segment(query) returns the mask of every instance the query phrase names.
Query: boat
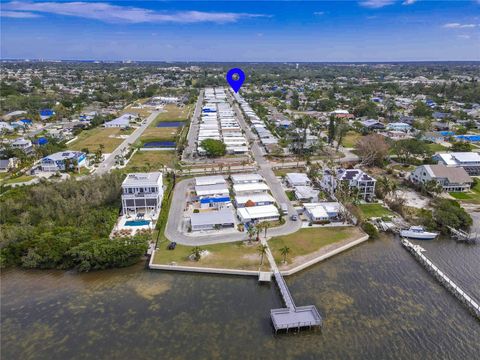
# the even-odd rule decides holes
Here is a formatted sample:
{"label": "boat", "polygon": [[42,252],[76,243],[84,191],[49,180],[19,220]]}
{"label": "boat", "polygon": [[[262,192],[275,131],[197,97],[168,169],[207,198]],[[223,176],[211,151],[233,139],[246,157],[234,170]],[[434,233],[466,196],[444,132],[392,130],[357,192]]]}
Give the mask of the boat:
{"label": "boat", "polygon": [[423,227],[421,226],[412,226],[408,229],[400,230],[400,234],[402,237],[420,240],[431,240],[435,239],[438,235],[438,233],[425,231]]}

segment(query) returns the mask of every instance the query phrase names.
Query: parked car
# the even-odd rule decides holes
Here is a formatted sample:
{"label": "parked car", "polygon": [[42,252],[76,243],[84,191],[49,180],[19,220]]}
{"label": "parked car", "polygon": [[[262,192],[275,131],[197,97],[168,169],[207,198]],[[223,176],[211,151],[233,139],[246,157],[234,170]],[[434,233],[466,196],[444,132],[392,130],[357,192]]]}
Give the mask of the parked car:
{"label": "parked car", "polygon": [[293,221],[297,221],[298,220],[298,216],[296,215],[291,215],[290,219]]}
{"label": "parked car", "polygon": [[168,250],[174,250],[177,244],[176,242],[171,242],[168,246]]}

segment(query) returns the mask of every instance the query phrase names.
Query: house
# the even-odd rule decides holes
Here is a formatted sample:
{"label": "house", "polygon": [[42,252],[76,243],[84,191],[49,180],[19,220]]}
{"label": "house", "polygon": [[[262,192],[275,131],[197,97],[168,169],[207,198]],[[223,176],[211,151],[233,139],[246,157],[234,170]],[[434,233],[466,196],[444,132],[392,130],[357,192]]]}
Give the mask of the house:
{"label": "house", "polygon": [[278,210],[276,206],[272,205],[265,205],[261,206],[257,206],[238,208],[237,210],[237,214],[241,222],[246,223],[258,221],[258,222],[267,221],[275,221],[279,219],[280,215]]}
{"label": "house", "polygon": [[122,184],[122,194],[121,198],[122,202],[122,214],[127,215],[148,214],[155,218],[159,214],[163,197],[163,177],[161,172],[153,172],[149,173],[129,173]]}
{"label": "house", "polygon": [[424,184],[431,180],[435,181],[441,185],[444,191],[451,192],[464,192],[469,190],[473,181],[462,167],[448,167],[442,164],[438,164],[436,165],[423,165],[418,167],[411,173],[410,178],[411,181],[417,184]]}
{"label": "house", "polygon": [[41,120],[45,120],[53,116],[56,113],[51,109],[42,109],[39,113]]}
{"label": "house", "polygon": [[126,113],[117,118],[107,122],[103,124],[105,128],[127,128],[130,126],[130,122],[131,120],[136,118],[138,116],[135,114]]}
{"label": "house", "polygon": [[26,139],[22,138],[18,138],[13,142],[11,144],[12,148],[22,150],[24,153],[29,154],[33,152],[33,146],[31,140]]}
{"label": "house", "polygon": [[261,193],[257,194],[252,194],[236,196],[234,200],[237,208],[246,207],[256,206],[271,205],[275,204],[275,200],[270,194],[266,193]]}
{"label": "house", "polygon": [[235,195],[242,195],[260,193],[266,193],[269,189],[268,185],[262,182],[258,182],[256,183],[251,183],[235,184],[234,183],[233,188]]}
{"label": "house", "polygon": [[396,122],[392,122],[394,123],[389,123],[386,128],[389,130],[399,131],[408,132],[412,129],[411,125],[410,125],[406,123]]}
{"label": "house", "polygon": [[231,177],[233,184],[237,184],[254,183],[261,182],[264,180],[262,176],[258,174],[250,173],[246,174],[232,174]]}
{"label": "house", "polygon": [[76,151],[66,151],[64,152],[58,152],[45,157],[41,161],[40,166],[42,171],[49,172],[66,171],[67,163],[69,168],[69,169],[73,169],[82,167],[86,165],[86,154],[82,152]]}
{"label": "house", "polygon": [[229,196],[229,190],[226,184],[214,184],[212,185],[199,185],[195,186],[195,191],[198,197],[202,198],[205,197],[225,197]]}
{"label": "house", "polygon": [[195,185],[198,186],[211,185],[222,184],[226,184],[226,181],[224,177],[220,175],[215,175],[217,176],[207,176],[195,177]]}
{"label": "house", "polygon": [[311,185],[311,182],[307,175],[303,173],[287,173],[285,177],[285,179],[288,185],[292,187],[299,186],[307,186]]}
{"label": "house", "polygon": [[295,186],[294,189],[295,198],[301,201],[316,202],[318,201],[318,199],[319,191],[314,189],[310,186]]}
{"label": "house", "polygon": [[340,203],[336,202],[322,202],[320,203],[307,203],[303,205],[304,209],[304,213],[308,218],[311,222],[316,223],[334,221],[339,221],[341,211],[343,207]]}
{"label": "house", "polygon": [[327,192],[333,192],[336,190],[339,183],[346,183],[350,189],[358,189],[358,195],[365,200],[371,200],[375,195],[375,188],[376,180],[372,177],[359,169],[340,169],[335,176],[330,170],[325,170],[321,181],[321,185]]}
{"label": "house", "polygon": [[0,133],[1,131],[6,132],[10,132],[14,130],[14,127],[8,123],[3,121],[0,121]]}
{"label": "house", "polygon": [[19,161],[19,159],[15,157],[12,157],[12,158],[0,160],[0,172],[7,172],[18,167]]}
{"label": "house", "polygon": [[360,123],[364,126],[363,127],[369,130],[381,130],[385,129],[385,125],[377,120],[373,119],[369,119],[364,121],[363,121]]}
{"label": "house", "polygon": [[218,228],[233,228],[235,225],[235,220],[233,212],[229,209],[224,208],[217,211],[211,211],[196,213],[192,214],[190,219],[191,229],[193,231],[212,230]]}
{"label": "house", "polygon": [[480,154],[476,152],[453,152],[451,153],[439,153],[434,155],[433,159],[437,161],[438,164],[442,164],[448,167],[461,167],[466,171],[468,175],[473,176],[480,175]]}

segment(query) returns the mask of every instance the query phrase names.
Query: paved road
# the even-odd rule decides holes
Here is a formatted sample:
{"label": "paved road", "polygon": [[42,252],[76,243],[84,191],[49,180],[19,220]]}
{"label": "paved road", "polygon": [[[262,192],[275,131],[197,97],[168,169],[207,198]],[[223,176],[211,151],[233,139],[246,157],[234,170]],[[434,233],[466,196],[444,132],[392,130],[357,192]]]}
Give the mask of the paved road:
{"label": "paved road", "polygon": [[[170,210],[165,232],[167,238],[180,244],[189,245],[204,245],[238,241],[247,239],[247,233],[211,234],[199,235],[194,237],[185,235],[180,232],[181,225],[183,218],[182,216],[187,197],[188,186],[192,183],[193,179],[186,179],[176,184],[173,196]],[[288,207],[288,215],[296,213],[294,208],[285,193],[281,184],[271,169],[271,164],[264,158],[262,149],[257,138],[253,133],[247,124],[237,104],[234,102],[233,107],[241,126],[245,132],[248,139],[254,141],[251,147],[251,152],[259,168],[258,173],[262,175],[269,186],[273,196],[279,204],[285,203]],[[291,234],[297,231],[301,228],[301,221],[291,221],[289,216],[285,216],[286,223],[284,225],[267,230],[267,236],[275,236]],[[228,93],[231,101],[231,95],[229,91]]]}
{"label": "paved road", "polygon": [[124,150],[128,148],[132,144],[136,142],[145,130],[155,119],[160,113],[160,111],[154,111],[146,120],[144,124],[139,127],[127,138],[100,164],[93,174],[97,175],[101,175],[107,173],[112,167],[115,163],[115,159],[116,155],[121,155]]}
{"label": "paved road", "polygon": [[196,144],[199,128],[200,119],[202,107],[204,96],[204,90],[201,90],[197,101],[193,115],[191,120],[190,125],[189,131],[187,139],[188,139],[188,143],[185,149],[184,149],[182,157],[185,160],[192,157],[192,156],[196,151]]}

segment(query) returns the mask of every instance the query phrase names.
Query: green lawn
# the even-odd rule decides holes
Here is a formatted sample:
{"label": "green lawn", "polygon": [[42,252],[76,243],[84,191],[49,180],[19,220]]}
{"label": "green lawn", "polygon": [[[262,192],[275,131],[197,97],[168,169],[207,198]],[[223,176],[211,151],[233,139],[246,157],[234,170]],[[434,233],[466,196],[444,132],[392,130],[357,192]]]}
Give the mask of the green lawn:
{"label": "green lawn", "polygon": [[284,176],[288,173],[295,173],[295,172],[299,173],[303,173],[305,172],[305,168],[303,167],[299,167],[301,168],[293,168],[277,169],[273,170],[274,174],[277,176]]}
{"label": "green lawn", "polygon": [[358,133],[349,131],[342,141],[342,145],[347,148],[353,148],[358,140],[359,139],[363,136],[362,135]]}
{"label": "green lawn", "polygon": [[348,239],[356,239],[364,235],[358,227],[313,227],[311,228],[301,228],[298,232],[285,236],[275,237],[268,241],[271,250],[277,264],[281,264],[283,260],[280,249],[286,246],[290,249],[290,253],[287,256],[287,263],[294,261],[295,257],[302,256],[315,252],[325,246]]}
{"label": "green lawn", "polygon": [[164,165],[169,167],[173,167],[174,160],[176,156],[175,151],[137,151],[126,165],[125,170],[130,171],[136,172],[143,171],[147,172],[150,171],[158,171],[162,169]]}
{"label": "green lawn", "polygon": [[432,144],[428,144],[427,146],[431,151],[436,152],[440,152],[448,150],[448,148],[440,144],[434,143],[430,143]]}
{"label": "green lawn", "polygon": [[187,121],[191,115],[191,111],[193,107],[191,104],[186,106],[180,107],[174,104],[167,104],[164,108],[165,111],[161,113],[156,117],[155,121],[153,121],[151,127],[155,127],[158,122],[171,121]]}
{"label": "green lawn", "polygon": [[480,182],[476,182],[478,183],[472,187],[470,192],[450,192],[449,194],[456,199],[461,201],[473,203],[480,203]]}
{"label": "green lawn", "polygon": [[391,216],[394,214],[386,208],[384,207],[380,204],[359,204],[357,207],[359,208],[361,215],[365,218],[380,217],[387,216]]}
{"label": "green lawn", "polygon": [[110,153],[118,147],[124,140],[118,136],[122,135],[126,135],[131,134],[132,130],[122,130],[118,128],[106,128],[98,127],[93,129],[83,131],[78,135],[78,139],[68,145],[68,149],[73,150],[80,151],[86,147],[90,152],[94,152],[98,150],[102,143],[104,147],[103,153]]}
{"label": "green lawn", "polygon": [[[207,250],[210,254],[198,261],[191,261],[188,257],[194,247],[191,246],[177,245],[175,250],[167,250],[168,242],[163,242],[159,245],[159,249],[155,253],[153,264],[169,264],[173,262],[178,265],[187,266],[222,268],[249,270],[259,270],[260,264],[260,256],[257,250],[258,244],[255,242],[250,245],[240,242],[202,246],[198,246],[202,250]],[[269,270],[268,261],[265,256],[263,270]]]}
{"label": "green lawn", "polygon": [[4,184],[12,184],[16,183],[25,182],[29,181],[35,178],[35,176],[23,175],[21,175],[21,176],[13,178],[10,178],[6,180],[0,182]]}
{"label": "green lawn", "polygon": [[174,141],[177,135],[179,128],[158,128],[148,128],[144,131],[140,137],[140,142],[144,143],[154,141]]}

